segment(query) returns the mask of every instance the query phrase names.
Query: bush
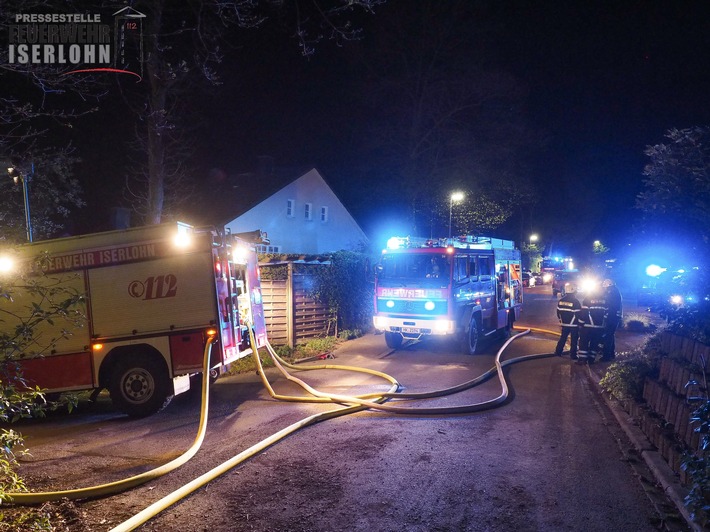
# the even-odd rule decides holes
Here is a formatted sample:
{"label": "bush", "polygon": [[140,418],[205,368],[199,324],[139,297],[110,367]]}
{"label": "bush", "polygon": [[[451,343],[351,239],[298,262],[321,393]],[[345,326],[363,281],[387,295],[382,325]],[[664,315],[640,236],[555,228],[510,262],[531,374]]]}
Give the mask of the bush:
{"label": "bush", "polygon": [[676,307],[668,305],[661,311],[661,315],[668,320],[668,330],[677,335],[689,338],[705,344],[710,344],[710,301],[704,300],[696,304],[684,306]]}
{"label": "bush", "polygon": [[[50,276],[42,274],[49,255],[43,254],[30,263],[22,261],[19,255],[12,258],[25,269],[16,273],[6,272],[0,279],[0,322],[2,326],[0,333],[0,422],[9,424],[24,418],[43,417],[47,411],[66,405],[71,410],[75,404],[75,395],[66,396],[61,403],[47,401],[41,389],[29,386],[23,377],[19,361],[27,357],[39,357],[51,351],[61,339],[71,335],[74,328],[81,327],[85,322],[83,307],[84,296],[71,287],[66,276]],[[15,471],[17,464],[14,451],[22,442],[22,436],[17,432],[3,428],[0,432],[0,502],[7,500],[7,493],[24,490],[24,484]],[[27,511],[27,522],[37,523],[36,531],[42,528],[44,520],[36,512]],[[52,334],[50,328],[55,325],[63,325],[61,332]]]}
{"label": "bush", "polygon": [[332,254],[330,266],[316,271],[317,282],[312,293],[313,298],[326,305],[333,313],[336,324],[336,334],[342,329],[363,329],[369,326],[373,313],[373,293],[374,285],[369,265],[369,257],[361,253],[346,251],[340,251]]}
{"label": "bush", "polygon": [[646,377],[655,378],[658,374],[663,353],[660,348],[660,337],[656,335],[649,338],[644,345],[630,351],[617,354],[616,360],[607,368],[607,372],[600,381],[600,386],[606,391],[619,400],[632,399],[640,401],[643,397],[643,389]]}
{"label": "bush", "polygon": [[623,324],[624,329],[633,332],[641,332],[654,331],[657,327],[651,321],[650,317],[646,314],[635,312],[630,312],[624,315]]}
{"label": "bush", "polygon": [[687,452],[682,462],[682,467],[691,479],[689,492],[685,499],[685,503],[691,512],[691,517],[697,522],[706,527],[710,522],[710,401],[706,399],[691,415],[691,423],[695,426],[694,432],[701,434],[700,449],[696,454]]}
{"label": "bush", "polygon": [[355,329],[353,330],[343,330],[338,333],[338,338],[342,340],[351,340],[363,336],[363,331],[359,329]]}
{"label": "bush", "polygon": [[[321,338],[315,338],[310,340],[303,344],[299,344],[295,348],[291,348],[287,345],[275,346],[274,349],[278,356],[287,362],[292,363],[301,359],[329,354],[337,345],[341,340],[332,336]],[[229,375],[252,372],[257,370],[256,364],[252,356],[248,356],[238,360],[231,365],[228,371]],[[261,363],[264,368],[275,367],[272,358],[265,348],[259,351]]]}

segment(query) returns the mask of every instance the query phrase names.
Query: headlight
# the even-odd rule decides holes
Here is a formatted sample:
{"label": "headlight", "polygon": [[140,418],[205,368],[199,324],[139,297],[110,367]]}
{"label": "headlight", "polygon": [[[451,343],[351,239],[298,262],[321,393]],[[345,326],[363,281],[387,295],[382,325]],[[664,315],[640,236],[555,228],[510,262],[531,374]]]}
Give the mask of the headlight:
{"label": "headlight", "polygon": [[174,236],[173,241],[174,245],[179,248],[186,248],[190,246],[191,242],[191,238],[189,234],[185,232],[179,232]]}
{"label": "headlight", "polygon": [[434,323],[434,329],[439,332],[447,332],[453,330],[452,322],[448,320],[436,320]]}
{"label": "headlight", "polygon": [[593,293],[596,291],[598,284],[597,280],[592,278],[585,278],[581,280],[580,286],[581,290],[586,293]]}
{"label": "headlight", "polygon": [[0,259],[0,273],[8,273],[13,271],[15,266],[14,261],[10,258],[6,256],[2,256]]}

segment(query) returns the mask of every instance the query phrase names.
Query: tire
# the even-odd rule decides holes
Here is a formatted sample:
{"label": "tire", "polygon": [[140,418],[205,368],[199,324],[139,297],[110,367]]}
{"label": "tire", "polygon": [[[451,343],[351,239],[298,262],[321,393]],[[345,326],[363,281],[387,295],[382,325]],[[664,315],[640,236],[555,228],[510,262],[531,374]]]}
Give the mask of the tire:
{"label": "tire", "polygon": [[117,409],[134,418],[146,417],[159,411],[169,403],[173,396],[172,383],[163,364],[156,359],[147,355],[138,355],[134,354],[125,356],[118,360],[112,369],[112,373],[109,386],[110,395],[112,402]]}
{"label": "tire", "polygon": [[462,350],[464,354],[472,355],[480,352],[482,338],[480,320],[477,315],[472,315],[468,328],[464,331],[462,339]]}
{"label": "tire", "polygon": [[389,348],[393,349],[397,349],[401,346],[403,342],[403,338],[401,334],[389,332],[385,332],[385,338],[386,344]]}

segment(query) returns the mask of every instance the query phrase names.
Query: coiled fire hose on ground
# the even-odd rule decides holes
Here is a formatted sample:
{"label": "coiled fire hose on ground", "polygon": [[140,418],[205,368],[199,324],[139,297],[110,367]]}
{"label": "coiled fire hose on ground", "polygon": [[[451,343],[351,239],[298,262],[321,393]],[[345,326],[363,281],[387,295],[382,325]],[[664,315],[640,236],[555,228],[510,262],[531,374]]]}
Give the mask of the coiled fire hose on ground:
{"label": "coiled fire hose on ground", "polygon": [[[262,381],[272,397],[279,400],[320,402],[355,403],[357,406],[349,406],[336,410],[311,416],[288,427],[242,452],[152,504],[128,520],[114,528],[109,532],[127,532],[134,529],[203,486],[284,437],[306,426],[325,420],[370,408],[388,410],[379,402],[392,397],[406,396],[412,398],[432,397],[447,394],[441,391],[418,394],[404,394],[394,393],[399,386],[395,379],[380,372],[351,366],[328,365],[317,365],[304,368],[284,363],[267,342],[266,346],[276,365],[289,380],[298,384],[315,397],[286,396],[278,394],[274,391],[265,374],[258,352],[254,349],[253,356]],[[283,369],[282,364],[300,370],[333,369],[364,372],[386,378],[393,383],[390,392],[369,394],[353,397],[319,392],[300,380],[290,375]],[[508,398],[508,389],[503,373],[503,367],[519,361],[552,356],[551,354],[530,355],[500,362],[500,356],[508,345],[516,339],[530,333],[530,328],[508,339],[496,354],[496,366],[481,376],[461,385],[447,389],[460,391],[478,384],[497,372],[503,389],[502,393],[495,399],[463,407],[431,408],[396,408],[396,413],[416,413],[439,414],[446,412],[456,413],[478,411],[500,404]],[[367,396],[378,396],[379,400],[371,401],[363,400]],[[252,346],[257,345],[252,331],[251,336]]]}
{"label": "coiled fire hose on ground", "polygon": [[[313,397],[285,396],[275,393],[264,372],[257,349],[253,349],[253,356],[263,383],[274,399],[289,401],[324,402],[350,405],[335,410],[313,415],[287,427],[240,453],[151,505],[128,520],[115,527],[111,532],[119,532],[133,530],[170,506],[231,469],[301,428],[323,421],[369,408],[404,414],[432,414],[473,412],[491,408],[505,401],[508,396],[508,387],[503,374],[503,367],[522,361],[553,356],[547,353],[524,356],[500,362],[500,356],[511,342],[533,331],[560,336],[559,333],[543,329],[528,328],[508,339],[495,355],[495,366],[474,379],[450,388],[430,392],[414,393],[397,393],[400,385],[393,377],[378,371],[364,368],[326,364],[306,367],[297,367],[282,360],[267,341],[266,347],[280,372],[307,391]],[[34,504],[66,498],[73,499],[96,498],[124,491],[159,477],[179,467],[191,459],[200,447],[204,438],[208,416],[209,364],[211,349],[214,339],[210,338],[205,348],[202,387],[202,405],[198,433],[192,445],[185,453],[168,463],[152,470],[123,480],[91,487],[53,492],[25,493],[13,493],[7,494],[12,504]],[[354,396],[348,396],[319,392],[301,380],[288,374],[285,367],[302,371],[329,369],[360,372],[381,377],[391,383],[390,391]],[[427,408],[399,407],[381,404],[388,399],[422,399],[449,395],[475,386],[490,378],[494,374],[498,375],[502,390],[498,397],[484,402],[455,407]],[[252,345],[256,345],[253,333],[249,327]]]}

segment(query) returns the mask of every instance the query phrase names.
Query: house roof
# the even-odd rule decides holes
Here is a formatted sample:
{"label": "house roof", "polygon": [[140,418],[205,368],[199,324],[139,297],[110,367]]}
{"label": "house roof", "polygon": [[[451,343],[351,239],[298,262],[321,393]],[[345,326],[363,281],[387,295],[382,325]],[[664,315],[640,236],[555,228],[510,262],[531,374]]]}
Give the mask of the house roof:
{"label": "house roof", "polygon": [[294,180],[294,175],[304,175],[298,170],[282,168],[272,170],[267,168],[254,171],[244,172],[230,175],[220,169],[214,169],[210,170],[201,191],[197,195],[197,199],[187,206],[192,218],[199,224],[221,226],[232,220],[275,193]]}
{"label": "house roof", "polygon": [[200,210],[195,216],[200,224],[223,226],[240,216],[260,203],[313,170],[317,172],[331,190],[333,188],[318,169],[311,166],[304,169],[287,168],[265,169],[260,171],[246,172],[229,176],[220,171],[210,172],[208,188],[211,199],[211,204],[209,208]]}

